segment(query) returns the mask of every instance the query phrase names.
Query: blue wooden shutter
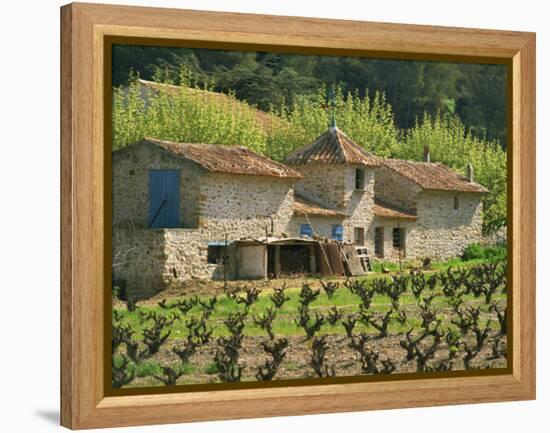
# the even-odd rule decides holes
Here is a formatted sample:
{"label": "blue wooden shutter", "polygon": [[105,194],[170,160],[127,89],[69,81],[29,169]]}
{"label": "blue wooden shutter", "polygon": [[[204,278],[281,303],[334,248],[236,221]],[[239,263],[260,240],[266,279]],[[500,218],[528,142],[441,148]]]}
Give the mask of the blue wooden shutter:
{"label": "blue wooden shutter", "polygon": [[343,226],[341,225],[333,225],[332,228],[332,236],[334,240],[343,241]]}
{"label": "blue wooden shutter", "polygon": [[300,236],[306,236],[311,237],[313,236],[313,232],[312,228],[310,224],[301,224],[300,227]]}
{"label": "blue wooden shutter", "polygon": [[179,227],[179,170],[149,170],[149,223],[152,228],[170,228]]}

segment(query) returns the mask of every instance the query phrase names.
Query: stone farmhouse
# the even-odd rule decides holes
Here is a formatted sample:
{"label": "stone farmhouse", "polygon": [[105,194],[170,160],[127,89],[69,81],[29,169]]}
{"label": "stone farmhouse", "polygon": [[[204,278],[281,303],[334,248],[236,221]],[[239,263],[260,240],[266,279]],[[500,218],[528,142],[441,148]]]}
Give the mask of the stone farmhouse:
{"label": "stone farmhouse", "polygon": [[380,158],[368,153],[334,125],[313,142],[288,155],[283,165],[240,146],[177,143],[148,138],[113,153],[113,277],[124,282],[136,296],[146,296],[188,279],[233,279],[264,278],[289,273],[323,273],[323,243],[352,244],[366,249],[370,258],[388,260],[432,258],[443,259],[460,255],[467,245],[482,240],[482,195],[488,191],[473,180],[471,165],[464,178],[442,164],[429,162],[429,152],[425,156],[426,162],[420,162]]}

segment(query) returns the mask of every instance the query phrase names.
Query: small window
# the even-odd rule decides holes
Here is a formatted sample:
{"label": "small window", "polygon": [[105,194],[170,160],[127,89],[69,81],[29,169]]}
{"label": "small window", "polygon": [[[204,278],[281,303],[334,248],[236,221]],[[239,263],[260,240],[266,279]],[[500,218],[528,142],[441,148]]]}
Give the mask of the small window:
{"label": "small window", "polygon": [[207,262],[210,264],[224,264],[226,259],[226,247],[221,245],[208,245],[207,258]]}
{"label": "small window", "polygon": [[363,169],[356,169],[355,174],[355,189],[358,190],[364,190],[365,188],[365,170]]}
{"label": "small window", "polygon": [[301,224],[300,227],[300,236],[305,237],[303,236],[311,237],[313,236],[313,232],[312,228],[310,224]]}
{"label": "small window", "polygon": [[335,240],[339,241],[343,241],[343,226],[341,225],[333,225],[332,228],[332,238]]}
{"label": "small window", "polygon": [[454,210],[458,210],[459,208],[459,198],[460,197],[456,196],[454,198],[454,205],[453,203]]}
{"label": "small window", "polygon": [[354,244],[359,246],[363,246],[364,245],[365,237],[365,233],[364,228],[360,227],[355,227],[354,230]]}
{"label": "small window", "polygon": [[392,234],[393,247],[397,249],[401,249],[404,247],[405,235],[405,230],[402,228],[394,228]]}
{"label": "small window", "polygon": [[384,253],[384,231],[383,227],[375,227],[375,241],[374,243],[375,255],[379,257],[383,257]]}

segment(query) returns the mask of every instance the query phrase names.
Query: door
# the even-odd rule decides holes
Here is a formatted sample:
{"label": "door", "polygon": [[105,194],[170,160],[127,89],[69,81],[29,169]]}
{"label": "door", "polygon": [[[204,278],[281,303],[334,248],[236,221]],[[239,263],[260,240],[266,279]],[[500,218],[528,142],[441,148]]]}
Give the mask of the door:
{"label": "door", "polygon": [[239,278],[267,278],[267,245],[239,245],[239,257],[238,274]]}
{"label": "door", "polygon": [[375,227],[375,240],[374,244],[375,248],[375,255],[379,257],[383,257],[384,255],[384,228],[382,227]]}
{"label": "door", "polygon": [[359,246],[363,246],[364,245],[365,237],[365,233],[364,228],[360,227],[355,227],[354,230],[354,244]]}
{"label": "door", "polygon": [[158,170],[149,170],[149,203],[148,226],[151,228],[174,228],[179,227],[179,204],[180,182],[180,174],[179,170]]}

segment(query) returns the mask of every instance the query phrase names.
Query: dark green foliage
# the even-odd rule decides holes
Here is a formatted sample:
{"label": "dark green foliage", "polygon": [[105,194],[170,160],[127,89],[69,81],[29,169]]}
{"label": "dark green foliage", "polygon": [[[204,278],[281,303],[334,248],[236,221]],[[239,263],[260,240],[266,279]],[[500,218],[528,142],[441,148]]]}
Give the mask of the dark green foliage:
{"label": "dark green foliage", "polygon": [[[150,135],[177,141],[226,144],[241,144],[278,161],[298,146],[308,143],[327,128],[328,114],[323,107],[329,87],[335,86],[338,111],[338,124],[350,137],[368,150],[381,156],[420,160],[425,144],[430,147],[433,160],[447,164],[461,174],[469,162],[473,165],[477,181],[491,191],[484,197],[484,231],[490,233],[506,223],[506,130],[506,68],[502,65],[483,65],[440,62],[421,62],[380,59],[314,56],[176,48],[115,46],[113,52],[113,83],[115,87],[135,81],[136,76],[164,83],[226,94],[229,99],[243,101],[238,111],[229,103],[206,101],[198,92],[182,92],[178,95],[148,95],[152,102],[144,104],[138,87],[130,87],[129,92],[115,88],[113,107],[113,148],[117,149]],[[277,124],[277,128],[263,128],[257,120],[255,108],[268,112]]]}
{"label": "dark green foliage", "polygon": [[169,366],[161,366],[162,375],[154,375],[155,378],[160,381],[165,385],[175,385],[177,381],[183,374],[184,370],[179,368],[173,368]]}
{"label": "dark green foliage", "polygon": [[112,384],[113,388],[119,388],[130,383],[134,378],[135,374],[134,372],[135,368],[134,364],[130,363],[129,359],[126,356],[122,355],[116,358],[113,355],[111,364],[112,366]]}
{"label": "dark green foliage", "polygon": [[357,92],[363,97],[366,88],[386,94],[395,111],[395,121],[400,128],[411,128],[426,111],[432,115],[439,113],[458,114],[462,120],[477,136],[506,142],[506,67],[499,65],[487,65],[393,60],[349,57],[339,57],[195,49],[114,45],[113,53],[113,84],[117,86],[126,82],[130,71],[138,72],[145,80],[161,79],[178,84],[182,81],[179,67],[183,66],[192,73],[193,83],[200,86],[207,84],[222,92],[234,91],[237,97],[268,112],[271,106],[292,105],[297,96],[308,96],[323,84],[340,84],[345,92]]}
{"label": "dark green foliage", "polygon": [[496,261],[505,260],[507,253],[505,245],[497,246],[483,246],[479,244],[475,243],[467,246],[462,255],[462,259],[466,261],[470,260],[483,259],[487,260]]}

